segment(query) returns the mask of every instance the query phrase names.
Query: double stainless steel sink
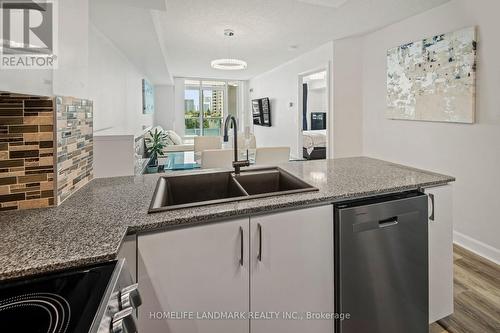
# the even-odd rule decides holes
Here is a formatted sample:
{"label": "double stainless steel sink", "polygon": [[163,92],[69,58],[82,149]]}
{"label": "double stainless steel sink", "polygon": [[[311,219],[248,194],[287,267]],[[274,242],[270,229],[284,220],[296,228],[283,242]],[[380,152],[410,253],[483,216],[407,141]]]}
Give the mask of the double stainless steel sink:
{"label": "double stainless steel sink", "polygon": [[242,171],[237,175],[230,171],[189,174],[174,176],[163,176],[158,180],[155,192],[148,213],[184,208],[258,198],[319,190],[280,168],[274,167],[272,168],[250,169]]}

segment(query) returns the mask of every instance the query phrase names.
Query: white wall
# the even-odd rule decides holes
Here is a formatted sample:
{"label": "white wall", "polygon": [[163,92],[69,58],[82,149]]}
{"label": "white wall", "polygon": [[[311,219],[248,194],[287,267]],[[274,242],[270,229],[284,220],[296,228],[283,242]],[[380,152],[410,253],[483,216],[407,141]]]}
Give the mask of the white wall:
{"label": "white wall", "polygon": [[154,125],[158,125],[165,129],[170,129],[174,128],[175,114],[174,91],[174,85],[155,85],[155,104]]}
{"label": "white wall", "polygon": [[134,159],[134,135],[115,135],[111,136],[107,135],[101,136],[97,133],[94,137],[94,149],[93,153],[94,161],[93,166],[94,178],[99,178],[125,176],[129,176],[134,175],[135,160]]}
{"label": "white wall", "polygon": [[[498,213],[500,178],[500,45],[498,38],[500,23],[498,16],[500,12],[500,2],[489,0],[454,0],[442,6],[370,34],[364,38],[363,66],[363,145],[365,155],[371,156],[452,175],[457,178],[454,188],[454,220],[455,240],[471,249],[500,262],[500,226]],[[384,116],[386,105],[386,53],[388,49],[408,42],[474,25],[478,27],[477,118],[477,123],[472,125],[425,122],[388,120]],[[344,66],[337,58],[336,66]],[[349,84],[347,76],[343,82]],[[338,125],[342,126],[337,118]]]}
{"label": "white wall", "polygon": [[[274,69],[249,80],[249,90],[254,89],[249,94],[249,100],[265,97],[269,97],[271,103],[272,127],[254,126],[253,130],[256,136],[257,146],[290,146],[292,155],[297,157],[302,156],[302,144],[300,138],[302,124],[298,113],[300,109],[299,105],[299,74],[327,67],[332,60],[333,50],[333,44],[330,42],[289,62],[282,65]],[[247,111],[251,113],[250,104]],[[293,106],[289,107],[289,103],[293,103]]]}
{"label": "white wall", "polygon": [[52,95],[52,70],[26,70],[22,69],[18,70],[8,69],[0,69],[0,91],[5,91],[28,94],[41,95],[45,95],[47,96]]}
{"label": "white wall", "polygon": [[[311,130],[311,113],[318,112],[323,112],[328,113],[328,105],[329,101],[328,99],[329,95],[327,89],[327,78],[323,79],[319,79],[311,80],[307,82],[308,86],[307,103],[307,113],[306,118],[308,126],[307,128]],[[298,107],[299,112],[301,112],[301,104]]]}
{"label": "white wall", "polygon": [[239,125],[242,130],[240,131],[244,132],[246,127],[253,129],[253,120],[252,115],[250,110],[249,95],[249,81],[239,81],[238,102],[238,119]]}
{"label": "white wall", "polygon": [[59,11],[59,22],[58,33],[59,37],[58,66],[53,72],[53,95],[70,96],[81,98],[88,98],[88,76],[89,18],[88,0],[65,0],[63,1],[58,1]]}
{"label": "white wall", "polygon": [[184,105],[185,89],[184,78],[174,78],[174,113],[172,125],[172,129],[176,131],[180,136],[185,136]]}
{"label": "white wall", "polygon": [[57,28],[58,32],[58,48],[57,52],[58,60],[58,67],[53,70],[28,69],[12,70],[0,69],[0,90],[20,93],[40,95],[57,95],[72,96],[80,98],[87,98],[88,79],[87,75],[88,65],[88,0],[65,0],[57,2],[58,20]]}
{"label": "white wall", "polygon": [[327,92],[326,87],[319,89],[313,89],[309,88],[307,98],[307,116],[306,114],[307,119],[308,129],[311,129],[311,113],[319,112],[323,112],[328,113],[328,96]]}
{"label": "white wall", "polygon": [[106,129],[108,133],[119,134],[135,134],[141,131],[143,126],[149,127],[153,125],[153,114],[143,115],[142,110],[142,79],[145,78],[144,74],[133,65],[120,50],[115,47],[97,28],[90,24],[89,33],[89,98],[94,101],[94,132]]}
{"label": "white wall", "polygon": [[333,106],[334,114],[333,131],[334,135],[333,144],[334,157],[345,157],[362,155],[363,151],[362,136],[363,138],[362,117],[363,110],[362,97],[362,74],[363,40],[360,38],[353,38],[334,41],[333,84]]}

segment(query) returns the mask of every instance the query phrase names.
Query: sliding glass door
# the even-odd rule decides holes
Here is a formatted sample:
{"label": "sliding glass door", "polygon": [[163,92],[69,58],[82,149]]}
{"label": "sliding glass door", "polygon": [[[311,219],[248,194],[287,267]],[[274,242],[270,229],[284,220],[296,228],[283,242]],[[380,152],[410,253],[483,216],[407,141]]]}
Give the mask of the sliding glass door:
{"label": "sliding glass door", "polygon": [[221,135],[223,118],[226,113],[226,107],[227,85],[225,81],[207,80],[199,80],[185,79],[184,109],[185,113],[185,134],[189,136],[217,136]]}
{"label": "sliding glass door", "polygon": [[202,132],[204,136],[217,136],[221,135],[222,128],[223,124],[222,123],[225,112],[226,83],[223,81],[201,81],[201,88],[203,100],[203,127]]}
{"label": "sliding glass door", "polygon": [[192,87],[186,85],[185,92],[184,100],[185,120],[185,135],[192,136],[196,136],[201,135],[200,120],[201,120],[200,105],[200,92],[198,88]]}

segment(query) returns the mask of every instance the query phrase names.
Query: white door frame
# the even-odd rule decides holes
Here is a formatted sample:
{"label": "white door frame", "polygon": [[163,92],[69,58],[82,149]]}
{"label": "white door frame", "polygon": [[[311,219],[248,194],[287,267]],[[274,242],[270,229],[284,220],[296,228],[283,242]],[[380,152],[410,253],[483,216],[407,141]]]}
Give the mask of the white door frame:
{"label": "white door frame", "polygon": [[332,128],[332,121],[333,117],[331,97],[331,65],[329,61],[325,65],[320,67],[303,72],[299,73],[298,78],[298,91],[297,120],[297,145],[298,149],[297,153],[300,158],[303,156],[303,146],[302,123],[302,114],[303,92],[303,78],[312,74],[324,71],[326,71],[327,116],[327,122],[326,153],[326,158],[331,158],[331,152],[334,150],[330,146],[330,140]]}

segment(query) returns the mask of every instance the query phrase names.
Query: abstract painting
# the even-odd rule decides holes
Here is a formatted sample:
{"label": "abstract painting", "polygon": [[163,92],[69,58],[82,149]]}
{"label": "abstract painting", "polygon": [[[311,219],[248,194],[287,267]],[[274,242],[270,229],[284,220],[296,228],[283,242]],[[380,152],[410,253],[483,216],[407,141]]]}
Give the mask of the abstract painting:
{"label": "abstract painting", "polygon": [[390,119],[397,119],[465,123],[474,123],[475,105],[475,91],[476,55],[477,47],[475,26],[458,31],[439,35],[419,41],[410,43],[391,49],[387,53],[387,104],[386,117]]}
{"label": "abstract painting", "polygon": [[144,79],[142,81],[142,94],[143,110],[143,114],[150,114],[154,113],[154,90],[153,86],[148,80]]}

